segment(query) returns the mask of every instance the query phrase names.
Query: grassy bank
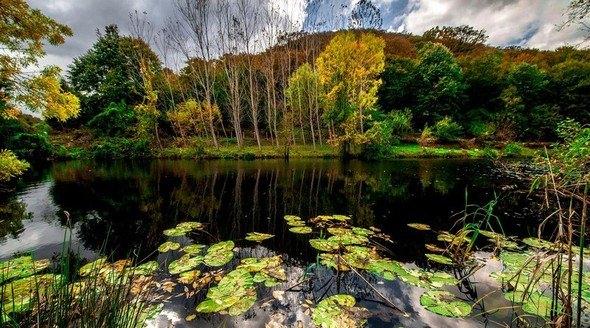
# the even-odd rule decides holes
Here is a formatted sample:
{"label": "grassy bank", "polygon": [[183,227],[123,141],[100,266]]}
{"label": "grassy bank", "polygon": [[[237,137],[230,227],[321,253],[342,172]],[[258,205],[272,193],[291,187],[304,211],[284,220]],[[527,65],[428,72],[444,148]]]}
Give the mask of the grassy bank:
{"label": "grassy bank", "polygon": [[[340,149],[329,145],[314,146],[310,145],[296,145],[288,147],[265,144],[260,147],[253,145],[249,145],[242,147],[229,143],[216,147],[209,145],[197,144],[193,146],[186,146],[166,145],[161,148],[151,146],[145,142],[128,139],[106,139],[85,147],[56,145],[56,159],[100,158],[106,159],[115,158],[149,158],[172,159],[237,159],[250,160],[257,159],[296,158],[337,158],[341,156]],[[520,144],[509,144],[503,147],[483,147],[463,148],[453,145],[421,146],[414,143],[402,143],[397,145],[392,145],[383,150],[377,155],[366,156],[362,155],[357,157],[374,160],[385,160],[411,158],[473,158],[529,157],[535,154],[534,150],[525,147]]]}

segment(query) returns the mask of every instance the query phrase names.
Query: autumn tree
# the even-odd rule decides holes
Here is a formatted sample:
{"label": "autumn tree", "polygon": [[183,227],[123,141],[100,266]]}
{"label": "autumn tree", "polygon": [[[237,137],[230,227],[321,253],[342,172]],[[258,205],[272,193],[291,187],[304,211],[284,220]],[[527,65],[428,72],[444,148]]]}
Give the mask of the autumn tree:
{"label": "autumn tree", "polygon": [[[315,123],[321,116],[320,106],[322,97],[320,87],[320,80],[318,75],[313,69],[310,64],[306,63],[297,69],[290,77],[288,86],[285,90],[285,97],[288,105],[292,111],[307,117],[308,127],[311,134],[313,146],[316,147],[316,138],[321,143],[322,137],[321,126],[315,126]],[[305,126],[300,126],[301,130],[305,129]]]}
{"label": "autumn tree", "polygon": [[428,40],[439,42],[445,45],[454,53],[460,53],[472,50],[478,45],[482,45],[487,41],[488,37],[485,30],[479,30],[467,25],[461,25],[459,26],[445,26],[441,27],[437,26],[423,33],[423,37]]}
{"label": "autumn tree", "polygon": [[384,48],[385,44],[383,39],[370,33],[356,34],[352,32],[343,32],[335,35],[326,48],[317,59],[316,64],[320,82],[325,92],[325,116],[331,123],[336,125],[336,137],[334,141],[343,146],[344,151],[348,151],[351,145],[366,143],[364,134],[366,121],[371,118],[372,112],[376,109],[377,99],[377,93],[382,82],[379,75],[384,71],[385,61]]}

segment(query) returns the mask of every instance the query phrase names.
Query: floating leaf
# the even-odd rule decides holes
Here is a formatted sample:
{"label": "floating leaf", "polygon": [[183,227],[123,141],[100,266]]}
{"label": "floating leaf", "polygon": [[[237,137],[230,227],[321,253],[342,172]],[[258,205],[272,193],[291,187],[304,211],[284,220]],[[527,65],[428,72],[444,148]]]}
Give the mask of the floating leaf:
{"label": "floating leaf", "polygon": [[200,255],[206,246],[205,245],[197,244],[192,244],[187,246],[186,246],[180,250],[186,254],[191,255]]}
{"label": "floating leaf", "polygon": [[38,292],[41,295],[46,295],[52,291],[54,285],[62,283],[62,275],[45,274],[43,275],[35,275],[10,282],[2,286],[1,291],[1,306],[4,314],[17,313],[30,310],[31,304]]}
{"label": "floating leaf", "polygon": [[532,238],[526,238],[522,240],[522,242],[534,248],[545,249],[557,249],[557,245],[551,242],[538,238],[534,238],[530,237]]}
{"label": "floating leaf", "polygon": [[291,227],[289,230],[290,232],[298,234],[308,234],[312,232],[312,228],[307,226],[297,226],[295,227]]}
{"label": "floating leaf", "polygon": [[503,235],[492,231],[484,230],[478,230],[478,233],[488,238],[493,239],[501,240],[507,238]]}
{"label": "floating leaf", "polygon": [[256,291],[254,288],[254,282],[251,273],[244,269],[237,269],[230,272],[224,277],[221,280],[217,286],[210,288],[207,294],[207,298],[196,307],[197,312],[206,313],[227,313],[233,316],[241,314],[245,312],[255,303],[256,297]]}
{"label": "floating leaf", "polygon": [[233,250],[235,245],[233,241],[224,241],[213,245],[208,249],[206,254],[203,260],[205,264],[211,267],[219,267],[224,265],[228,263],[232,260],[234,255]]}
{"label": "floating leaf", "polygon": [[184,284],[188,285],[194,283],[201,275],[201,271],[197,270],[194,270],[190,271],[182,272],[179,277],[178,281]]}
{"label": "floating leaf", "polygon": [[405,273],[405,269],[403,268],[402,264],[396,261],[391,260],[387,259],[378,259],[369,263],[367,270],[387,280],[393,281],[398,275],[401,272]]}
{"label": "floating leaf", "polygon": [[326,252],[331,252],[336,250],[339,249],[339,244],[331,240],[324,239],[318,238],[320,239],[310,239],[309,242],[312,247],[318,250]]}
{"label": "floating leaf", "polygon": [[352,227],[352,231],[355,235],[364,236],[366,237],[371,236],[375,234],[375,232],[369,229],[358,227]]}
{"label": "floating leaf", "polygon": [[51,261],[46,259],[42,260],[34,261],[32,256],[28,255],[19,257],[5,261],[0,262],[0,284],[10,280],[24,278],[38,273],[47,268],[51,265]]}
{"label": "floating leaf", "polygon": [[348,228],[338,227],[330,227],[326,230],[331,234],[334,235],[340,235],[352,233],[352,230]]}
{"label": "floating leaf", "polygon": [[242,269],[246,270],[254,275],[253,279],[255,283],[263,283],[265,286],[270,287],[277,285],[281,281],[285,281],[287,278],[284,268],[282,266],[282,258],[278,255],[273,257],[261,258],[247,258],[243,259],[236,269]]}
{"label": "floating leaf", "polygon": [[305,222],[299,217],[298,216],[286,215],[284,218],[289,226],[305,226]]}
{"label": "floating leaf", "polygon": [[337,254],[323,253],[319,255],[320,261],[321,264],[329,268],[331,268],[340,271],[350,271],[350,268],[345,262],[341,256]]}
{"label": "floating leaf", "polygon": [[102,268],[108,265],[107,261],[106,263],[106,258],[100,258],[92,262],[86,264],[79,269],[79,275],[83,277],[88,276],[92,274],[94,275],[99,273]]}
{"label": "floating leaf", "polygon": [[471,312],[472,308],[468,303],[456,299],[455,296],[448,292],[444,291],[428,291],[420,296],[420,304],[428,310],[434,313],[447,317],[467,317]]}
{"label": "floating leaf", "polygon": [[425,247],[428,251],[432,252],[441,253],[445,252],[446,250],[435,245],[431,244],[426,244]]}
{"label": "floating leaf", "polygon": [[245,238],[247,240],[257,242],[261,242],[263,241],[271,238],[275,236],[271,234],[270,234],[255,232],[249,232]]}
{"label": "floating leaf", "polygon": [[[537,315],[542,317],[547,318],[551,315],[551,311],[552,299],[549,297],[541,294],[537,292],[533,292],[523,301],[525,301],[522,307],[523,311],[529,314]],[[561,310],[561,305],[558,306],[558,312],[562,311]]]}
{"label": "floating leaf", "polygon": [[422,231],[427,231],[431,230],[431,228],[428,224],[416,223],[408,223],[407,226],[414,229]]}
{"label": "floating leaf", "polygon": [[323,300],[313,309],[312,318],[313,323],[318,327],[325,328],[350,327],[359,327],[364,325],[367,311],[366,309],[355,307],[356,302],[353,296],[342,294],[331,296]]}
{"label": "floating leaf", "polygon": [[350,233],[346,233],[348,234],[344,234],[332,236],[328,238],[328,241],[341,245],[363,245],[369,242],[368,238],[365,236],[357,235]]}
{"label": "floating leaf", "polygon": [[202,229],[203,226],[202,223],[196,222],[192,221],[194,222],[184,222],[180,223],[174,228],[164,230],[163,234],[170,237],[179,237],[184,236],[188,233],[193,231]]}
{"label": "floating leaf", "polygon": [[446,256],[438,254],[425,254],[425,255],[430,261],[435,262],[440,264],[449,265],[454,265],[453,260]]}
{"label": "floating leaf", "polygon": [[151,275],[156,271],[157,271],[159,267],[159,263],[156,261],[150,261],[137,266],[132,270],[134,274],[138,275],[142,275],[146,276]]}
{"label": "floating leaf", "polygon": [[168,267],[170,274],[177,274],[195,269],[201,264],[203,263],[203,257],[198,256],[196,257],[192,257],[186,253],[180,258],[170,263]]}
{"label": "floating leaf", "polygon": [[158,251],[162,253],[166,253],[166,252],[178,250],[180,248],[180,244],[175,242],[168,241],[166,242],[165,242],[158,247]]}

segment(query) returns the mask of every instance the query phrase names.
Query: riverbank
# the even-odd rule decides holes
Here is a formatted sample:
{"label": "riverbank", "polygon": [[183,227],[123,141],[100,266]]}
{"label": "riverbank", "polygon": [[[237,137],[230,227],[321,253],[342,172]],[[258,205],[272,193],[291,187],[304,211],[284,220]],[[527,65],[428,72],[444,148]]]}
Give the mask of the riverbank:
{"label": "riverbank", "polygon": [[[146,144],[127,139],[123,139],[115,142],[111,141],[98,143],[87,148],[73,147],[69,148],[62,145],[56,147],[56,159],[102,158],[106,159],[127,158],[189,159],[241,159],[246,160],[287,158],[337,158],[342,156],[339,148],[328,145],[294,145],[289,147],[270,145],[255,146],[251,145],[241,147],[231,144],[218,147],[208,146],[198,146],[188,147],[170,146],[159,148],[153,148]],[[483,147],[463,148],[453,145],[423,146],[413,143],[402,143],[398,145],[392,145],[377,155],[364,159],[375,160],[388,160],[410,158],[469,158],[473,159],[482,158],[524,157],[531,157],[535,155],[536,151],[519,144],[509,144],[502,148]]]}

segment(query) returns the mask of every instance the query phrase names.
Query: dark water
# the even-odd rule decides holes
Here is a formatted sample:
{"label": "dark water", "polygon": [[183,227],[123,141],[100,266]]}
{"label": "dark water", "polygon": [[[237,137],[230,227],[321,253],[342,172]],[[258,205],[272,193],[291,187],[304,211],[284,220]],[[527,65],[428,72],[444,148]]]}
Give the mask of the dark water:
{"label": "dark water", "polygon": [[[308,238],[290,233],[282,217],[291,214],[307,218],[322,214],[344,214],[353,217],[353,225],[366,227],[373,226],[390,235],[393,242],[388,247],[393,259],[426,267],[424,244],[434,241],[435,235],[410,229],[405,224],[413,222],[429,223],[435,230],[450,230],[467,203],[482,205],[495,199],[499,200],[495,212],[507,234],[526,236],[536,233],[533,229],[539,215],[525,194],[513,192],[514,182],[498,175],[492,162],[467,160],[403,160],[377,163],[343,162],[332,160],[269,160],[265,161],[169,161],[101,163],[91,162],[73,162],[59,163],[40,171],[20,186],[16,192],[0,199],[1,226],[0,257],[6,258],[18,252],[33,251],[40,257],[49,257],[60,252],[67,225],[73,226],[72,243],[84,257],[92,258],[99,252],[111,253],[115,258],[153,256],[153,250],[165,240],[162,231],[183,221],[194,220],[207,224],[207,233],[200,242],[212,242],[220,240],[236,240],[239,246],[246,233],[254,231],[272,233],[275,237],[256,247],[242,242],[238,257],[281,254],[285,259],[289,276],[301,275],[308,265],[316,261],[316,252],[307,243]],[[393,325],[442,327],[449,326],[483,326],[490,316],[459,320],[447,319],[431,314],[420,308],[419,301],[420,290],[397,282],[387,283],[373,281],[381,292],[414,315],[409,319],[400,319],[387,308],[371,288],[354,276],[338,277],[338,283],[321,283],[333,278],[331,273],[322,274],[303,292],[292,296],[283,310],[289,322],[305,321],[304,309],[292,306],[308,297],[317,298],[337,292],[351,293],[377,315],[369,320],[369,325],[389,327]],[[262,326],[276,310],[258,307],[241,318],[200,317],[192,326]],[[193,308],[196,300],[186,300],[168,305],[172,317],[184,318],[183,310]],[[510,321],[509,314],[495,314],[494,320]],[[463,291],[466,299],[474,296],[474,291]],[[484,280],[478,292],[482,293],[487,288]],[[490,298],[493,306],[502,302],[496,298]],[[69,213],[69,222],[64,212]]]}

